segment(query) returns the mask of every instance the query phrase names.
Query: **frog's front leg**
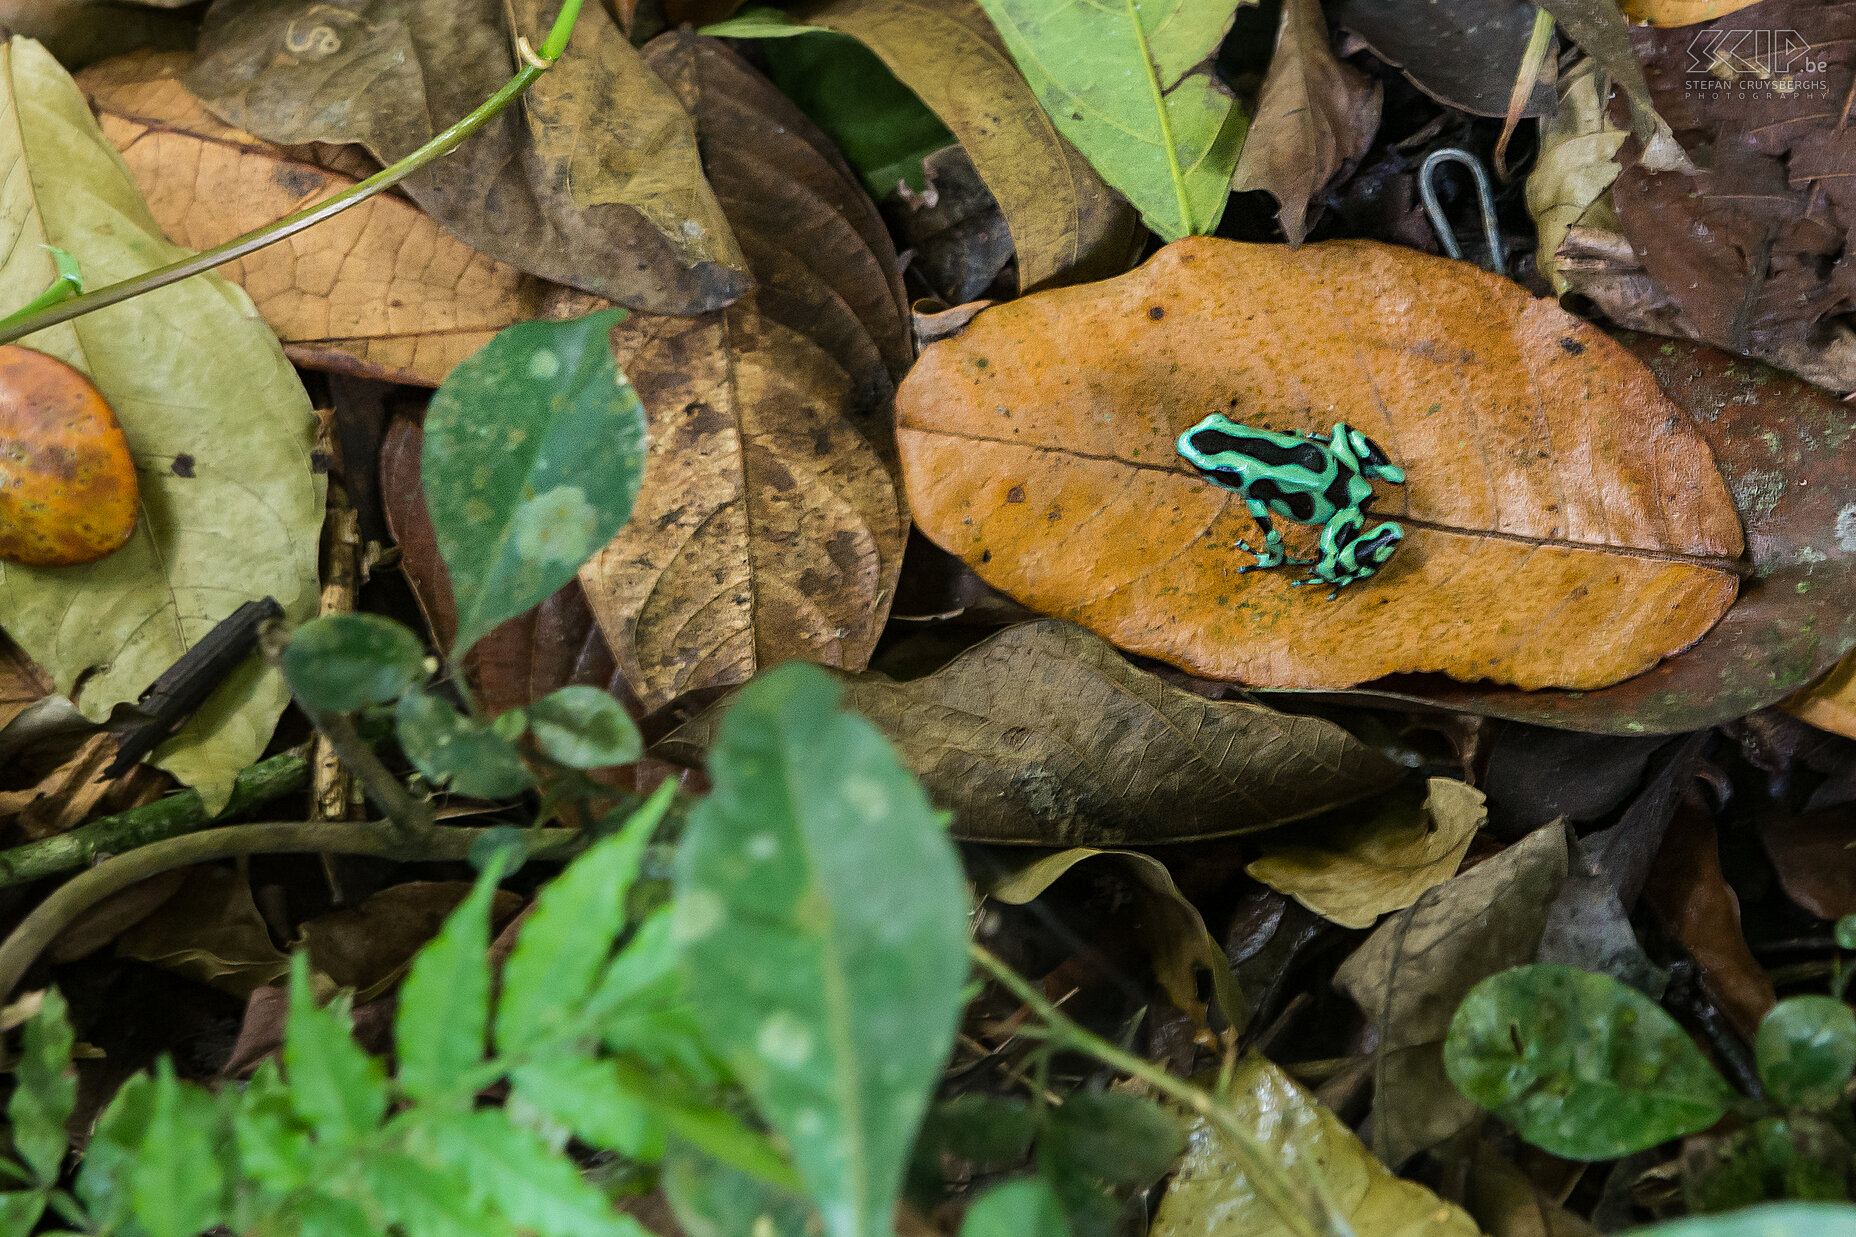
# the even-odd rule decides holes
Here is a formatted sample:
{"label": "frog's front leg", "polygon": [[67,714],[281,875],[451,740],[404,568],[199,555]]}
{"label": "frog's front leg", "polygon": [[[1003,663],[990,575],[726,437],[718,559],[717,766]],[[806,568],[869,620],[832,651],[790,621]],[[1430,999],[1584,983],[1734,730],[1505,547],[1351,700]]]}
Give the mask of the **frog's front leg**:
{"label": "frog's front leg", "polygon": [[1246,497],[1246,505],[1255,522],[1265,534],[1264,548],[1259,552],[1242,539],[1233,544],[1240,548],[1257,556],[1257,562],[1239,569],[1240,574],[1255,570],[1272,568],[1288,563],[1298,565],[1305,565],[1315,560],[1292,558],[1286,555],[1281,535],[1274,527],[1269,509],[1264,502]]}

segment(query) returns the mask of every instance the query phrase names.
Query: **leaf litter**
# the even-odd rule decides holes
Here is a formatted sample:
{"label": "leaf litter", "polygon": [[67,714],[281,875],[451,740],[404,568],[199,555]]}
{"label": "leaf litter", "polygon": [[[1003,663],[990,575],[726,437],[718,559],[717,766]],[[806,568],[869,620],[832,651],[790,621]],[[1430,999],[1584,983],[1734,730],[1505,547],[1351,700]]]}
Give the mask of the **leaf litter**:
{"label": "leaf litter", "polygon": [[[209,288],[211,348],[159,341],[133,361],[176,392],[207,371],[242,403],[193,415],[203,439],[149,465],[136,398],[118,406],[151,513],[218,468],[303,508],[287,550],[244,510],[217,513],[223,570],[308,617],[319,476],[340,478],[362,511],[333,504],[330,535],[360,566],[321,603],[398,632],[381,678],[323,625],[282,659],[307,701],[336,679],[408,689],[354,722],[441,825],[484,824],[480,868],[577,826],[603,837],[585,865],[471,886],[464,870],[345,856],[258,855],[165,873],[106,903],[53,946],[49,968],[95,1057],[68,1098],[59,1038],[28,1022],[10,1114],[29,1177],[2,1205],[44,1208],[67,1124],[95,1129],[71,1195],[91,1207],[148,1122],[139,1179],[173,1181],[222,1116],[185,1078],[249,1077],[233,1122],[292,1112],[320,1137],[431,1138],[351,1160],[390,1223],[631,1232],[607,1195],[654,1232],[1006,1233],[1587,1234],[1693,1213],[1710,1234],[1833,1232],[1805,1199],[1849,1197],[1849,1147],[1835,1117],[1856,1045],[1838,983],[1856,741],[1849,695],[1851,512],[1836,168],[1842,52],[1775,98],[1820,109],[1765,128],[1743,91],[1674,98],[1683,54],[1726,20],[1835,38],[1843,7],[1649,0],[1552,3],[1559,55],[1527,95],[1495,207],[1514,282],[1415,254],[1414,167],[1452,145],[1488,159],[1535,10],[1480,0],[1423,6],[1181,3],[1123,11],[941,0],[819,0],[778,8],[590,4],[565,57],[490,132],[406,187],[227,269],[237,289],[196,280],[127,308]],[[205,246],[350,186],[499,85],[553,6],[264,0],[210,10],[199,55],[137,51],[82,76],[104,134],[76,147],[144,238]],[[1177,459],[1177,431],[1212,411],[1282,432],[1367,427],[1408,475],[1377,507],[1409,530],[1397,558],[1332,601],[1248,567],[1249,512]],[[118,740],[71,708],[135,689],[105,657],[75,669],[10,620],[0,659],[0,827],[30,848],[144,841],[166,775],[99,776]],[[275,697],[191,722],[225,772],[309,737]],[[435,1116],[439,1091],[466,1103],[496,1053],[516,1054],[585,1001],[617,1013],[607,1034],[506,1063],[509,1097]],[[333,402],[316,454],[265,456],[268,429]],[[664,779],[681,798],[659,838],[618,821]],[[17,306],[51,279],[35,240],[0,267]],[[213,1204],[199,1174],[160,1205],[177,1235]],[[1028,983],[961,987],[973,941]],[[584,1177],[511,1116],[607,1155]],[[1727,40],[1706,75],[1741,83],[1766,51]],[[95,247],[79,254],[91,286],[144,267]],[[164,1050],[174,1062],[95,1115],[115,1081]],[[272,334],[299,366],[384,378],[289,381]],[[1778,1106],[1708,1129],[1735,1092]],[[31,187],[54,185],[22,111]],[[400,1055],[394,1120],[374,1051]],[[407,1172],[476,1174],[446,1197]],[[346,1205],[338,1172],[303,1211]]]}

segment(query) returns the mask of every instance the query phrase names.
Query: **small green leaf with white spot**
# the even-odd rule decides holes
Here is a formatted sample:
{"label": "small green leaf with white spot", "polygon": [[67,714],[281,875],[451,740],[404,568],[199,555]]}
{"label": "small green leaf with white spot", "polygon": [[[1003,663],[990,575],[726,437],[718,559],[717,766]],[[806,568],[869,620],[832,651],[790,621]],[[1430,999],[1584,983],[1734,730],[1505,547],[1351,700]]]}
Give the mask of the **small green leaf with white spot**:
{"label": "small green leaf with white spot", "polygon": [[396,711],[397,736],[404,754],[425,777],[462,795],[490,799],[512,797],[529,788],[534,782],[504,726],[467,718],[445,699],[415,688],[401,695]]}
{"label": "small green leaf with white spot", "polygon": [[432,401],[426,418],[421,475],[441,554],[451,575],[458,617],[454,656],[459,656],[495,625],[536,605],[572,579],[579,566],[609,540],[629,517],[645,465],[645,416],[641,403],[612,358],[607,336],[626,311],[611,309],[563,322],[533,321],[511,326],[453,370]]}
{"label": "small green leaf with white spot", "polygon": [[424,649],[417,636],[403,625],[382,616],[362,613],[335,613],[312,620],[295,633],[282,658],[282,669],[295,695],[311,708],[331,712],[349,712],[392,700],[425,680]]}
{"label": "small green leaf with white spot", "polygon": [[642,755],[642,739],[635,722],[615,698],[599,688],[582,684],[560,688],[532,705],[528,711],[530,733],[542,754],[571,768],[594,769],[633,762]]}

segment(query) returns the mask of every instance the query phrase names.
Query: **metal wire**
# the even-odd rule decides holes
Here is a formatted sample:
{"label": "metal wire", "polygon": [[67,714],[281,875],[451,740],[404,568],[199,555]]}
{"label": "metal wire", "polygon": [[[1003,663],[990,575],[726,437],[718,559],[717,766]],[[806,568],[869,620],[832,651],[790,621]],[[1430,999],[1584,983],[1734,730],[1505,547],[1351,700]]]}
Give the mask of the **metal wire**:
{"label": "metal wire", "polygon": [[1499,275],[1507,275],[1489,177],[1481,162],[1472,154],[1460,148],[1443,148],[1431,153],[1421,166],[1418,179],[1419,190],[1426,213],[1448,256],[1463,261],[1462,249],[1444,213],[1433,183],[1434,171],[1444,162],[1456,162],[1468,168],[1476,186],[1489,260],[1486,268]]}

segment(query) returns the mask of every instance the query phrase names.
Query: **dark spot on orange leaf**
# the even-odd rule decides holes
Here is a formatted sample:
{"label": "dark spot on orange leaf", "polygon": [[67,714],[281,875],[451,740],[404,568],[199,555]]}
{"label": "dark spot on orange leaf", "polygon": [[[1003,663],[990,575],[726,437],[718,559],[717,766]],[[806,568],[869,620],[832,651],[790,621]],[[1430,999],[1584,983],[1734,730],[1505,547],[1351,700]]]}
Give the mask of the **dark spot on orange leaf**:
{"label": "dark spot on orange leaf", "polygon": [[1585,350],[1585,346],[1577,341],[1569,337],[1562,337],[1558,342],[1560,348],[1569,355],[1577,356],[1582,354]]}
{"label": "dark spot on orange leaf", "polygon": [[1156,305],[1148,309],[1148,317],[1152,320],[1157,321],[1163,319],[1166,311],[1163,307]]}
{"label": "dark spot on orange leaf", "polygon": [[1006,502],[1015,504],[1022,503],[1026,500],[1026,494],[1023,485],[1014,485],[1007,493],[1006,498]]}

